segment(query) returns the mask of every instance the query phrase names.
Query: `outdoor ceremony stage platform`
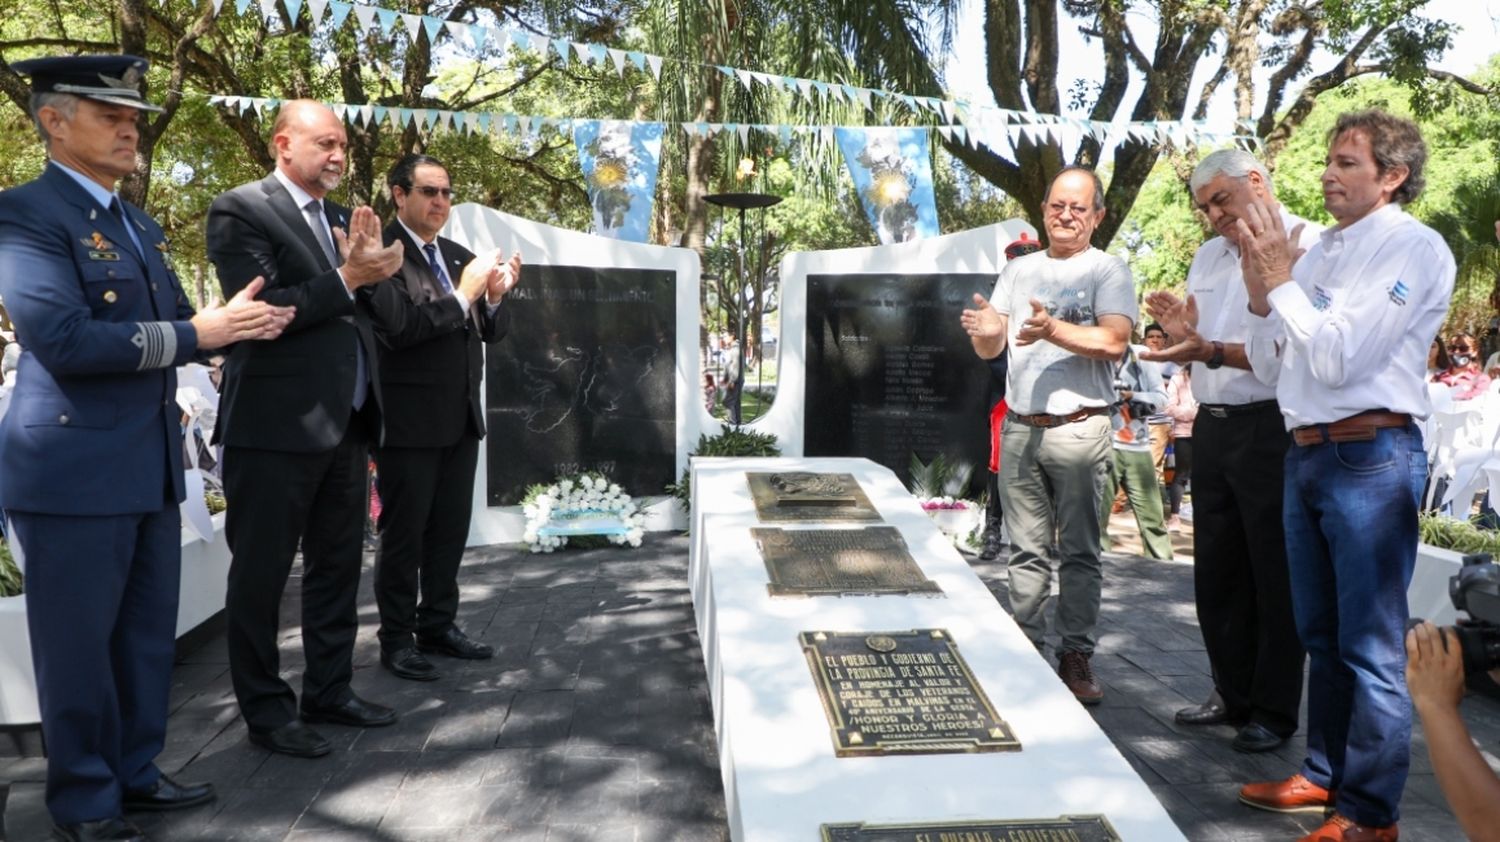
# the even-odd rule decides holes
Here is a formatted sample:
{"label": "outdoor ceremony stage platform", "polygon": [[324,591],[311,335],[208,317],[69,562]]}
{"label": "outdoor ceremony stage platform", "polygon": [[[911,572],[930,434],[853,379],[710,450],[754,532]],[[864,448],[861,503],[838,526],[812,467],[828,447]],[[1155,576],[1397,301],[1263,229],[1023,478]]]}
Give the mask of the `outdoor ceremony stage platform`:
{"label": "outdoor ceremony stage platform", "polygon": [[[729,835],[708,687],[688,589],[688,538],[652,533],[638,551],[616,548],[534,555],[509,546],[469,550],[463,571],[463,628],[498,648],[494,661],[467,663],[438,659],[445,678],[429,684],[400,681],[379,669],[370,570],[363,577],[354,687],[361,695],[399,707],[403,719],[390,728],[368,730],[318,725],[336,744],[332,756],[310,761],[274,756],[249,744],[232,697],[222,634],[210,634],[178,660],[163,768],[183,781],[212,780],[220,795],[214,804],[176,814],[134,816],[155,842],[222,842],[226,840],[304,840],[320,842],[499,842],[719,842]],[[1248,779],[1282,777],[1295,771],[1304,746],[1301,735],[1269,755],[1239,755],[1229,748],[1230,728],[1185,729],[1171,722],[1174,709],[1203,699],[1210,686],[1193,610],[1191,565],[1106,554],[1103,611],[1094,665],[1107,694],[1103,705],[1088,711],[1188,840],[1288,840],[1316,826],[1316,816],[1275,816],[1236,803],[1237,786]],[[0,836],[9,842],[46,839],[50,825],[43,806],[44,762],[36,754],[36,732],[0,732]],[[1435,783],[1418,727],[1401,823],[1403,840],[1442,842],[1463,838]],[[1500,704],[1471,696],[1463,706],[1476,738],[1492,758],[1500,741]],[[296,570],[283,609],[283,666],[297,685],[301,667]],[[1029,751],[1037,741],[1019,710],[1001,701],[1001,687],[982,675],[985,687]],[[1004,564],[966,559],[1003,607]],[[826,727],[812,747],[834,761]],[[1115,519],[1117,536],[1131,528],[1128,514]],[[865,767],[878,759],[839,759]],[[959,641],[964,656],[978,650]]]}

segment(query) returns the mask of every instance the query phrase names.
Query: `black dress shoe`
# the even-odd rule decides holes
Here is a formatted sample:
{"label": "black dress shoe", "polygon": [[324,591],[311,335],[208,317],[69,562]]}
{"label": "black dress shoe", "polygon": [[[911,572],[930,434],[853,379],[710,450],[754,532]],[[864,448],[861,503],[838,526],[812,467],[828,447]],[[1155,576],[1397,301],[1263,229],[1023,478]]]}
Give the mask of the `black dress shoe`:
{"label": "black dress shoe", "polygon": [[340,724],[358,727],[379,727],[394,724],[398,718],[396,711],[391,708],[361,699],[351,693],[349,700],[339,705],[326,708],[314,708],[304,704],[302,710],[302,719],[307,722],[323,722]]}
{"label": "black dress shoe", "polygon": [[1258,723],[1251,722],[1243,727],[1232,742],[1232,747],[1237,751],[1245,753],[1259,753],[1273,750],[1284,742],[1285,738],[1277,735]]}
{"label": "black dress shoe", "polygon": [[493,649],[488,645],[474,641],[455,626],[435,638],[417,638],[417,648],[419,652],[441,654],[456,658],[475,660],[490,659],[493,655]]}
{"label": "black dress shoe", "polygon": [[1221,705],[1211,702],[1180,709],[1175,714],[1175,721],[1179,724],[1191,726],[1223,724],[1229,722],[1231,718],[1226,709]]}
{"label": "black dress shoe", "polygon": [[441,672],[414,648],[409,646],[392,652],[381,651],[380,662],[385,669],[400,678],[417,681],[432,681],[441,677]]}
{"label": "black dress shoe", "polygon": [[162,773],[153,787],[143,791],[126,791],[123,796],[123,806],[126,811],[169,811],[193,807],[212,801],[215,797],[214,787],[208,783],[188,785],[179,784]]}
{"label": "black dress shoe", "polygon": [[322,735],[299,720],[294,720],[272,731],[258,731],[252,728],[249,733],[250,742],[273,752],[301,758],[313,758],[327,755],[331,750],[331,745]]}
{"label": "black dress shoe", "polygon": [[54,825],[52,839],[62,842],[144,842],[145,837],[140,829],[122,818],[111,818],[102,820],[72,824]]}

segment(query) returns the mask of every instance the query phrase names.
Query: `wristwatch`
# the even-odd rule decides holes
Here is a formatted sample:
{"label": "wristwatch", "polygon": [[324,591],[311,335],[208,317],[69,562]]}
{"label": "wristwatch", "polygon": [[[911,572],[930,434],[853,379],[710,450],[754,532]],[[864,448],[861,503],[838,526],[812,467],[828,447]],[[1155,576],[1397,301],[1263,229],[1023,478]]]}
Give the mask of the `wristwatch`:
{"label": "wristwatch", "polygon": [[1224,364],[1224,346],[1222,342],[1216,340],[1212,341],[1213,351],[1210,357],[1206,362],[1206,367],[1211,370],[1219,369]]}

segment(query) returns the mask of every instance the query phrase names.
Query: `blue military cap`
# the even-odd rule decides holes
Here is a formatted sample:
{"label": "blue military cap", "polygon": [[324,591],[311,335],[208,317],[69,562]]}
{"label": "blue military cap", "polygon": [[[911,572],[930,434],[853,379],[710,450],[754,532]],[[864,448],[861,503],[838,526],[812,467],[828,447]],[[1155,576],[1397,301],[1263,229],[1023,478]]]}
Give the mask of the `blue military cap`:
{"label": "blue military cap", "polygon": [[17,73],[30,76],[32,92],[70,94],[112,104],[125,106],[159,113],[162,109],[144,102],[140,89],[148,65],[147,61],[137,56],[114,54],[38,58],[13,63],[9,66]]}

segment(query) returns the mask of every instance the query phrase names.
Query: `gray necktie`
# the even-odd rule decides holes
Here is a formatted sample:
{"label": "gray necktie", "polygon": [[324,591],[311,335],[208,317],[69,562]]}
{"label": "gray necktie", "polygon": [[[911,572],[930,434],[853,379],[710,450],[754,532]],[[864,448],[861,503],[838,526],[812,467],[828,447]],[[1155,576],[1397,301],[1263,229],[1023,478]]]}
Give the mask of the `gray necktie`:
{"label": "gray necktie", "polygon": [[305,209],[308,215],[308,222],[332,267],[338,267],[340,262],[329,232],[320,201],[314,198],[306,204]]}
{"label": "gray necktie", "polygon": [[[309,223],[331,266],[338,267],[340,262],[332,242],[319,199],[312,199],[305,206]],[[368,387],[368,370],[362,343],[357,340],[356,347],[356,381],[352,407],[356,410],[361,409],[367,397]],[[353,317],[345,317],[346,321],[353,323]]]}

